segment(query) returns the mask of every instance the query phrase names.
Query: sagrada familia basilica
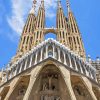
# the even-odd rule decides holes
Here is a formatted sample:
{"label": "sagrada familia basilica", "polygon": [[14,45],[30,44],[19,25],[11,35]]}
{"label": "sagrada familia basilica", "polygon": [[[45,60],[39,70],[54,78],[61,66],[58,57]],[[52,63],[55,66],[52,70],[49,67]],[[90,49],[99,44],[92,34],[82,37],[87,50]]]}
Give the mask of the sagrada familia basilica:
{"label": "sagrada familia basilica", "polygon": [[[39,3],[35,0],[34,0],[33,5],[30,11],[24,27],[21,36],[17,52],[10,62],[5,68],[0,71],[0,100],[100,100],[100,62],[99,58],[95,61],[93,61],[89,56],[88,59],[87,59],[80,31],[75,18],[72,11],[70,7],[70,4],[68,0],[66,0],[66,6],[68,9],[67,13],[68,12],[67,16],[65,16],[62,5],[60,0],[57,0],[56,24],[56,27],[47,28],[45,24],[45,7],[44,0],[41,0],[41,3],[39,7],[37,15],[35,12],[36,4],[37,3]],[[56,39],[49,38],[45,40],[45,35],[49,33],[53,33],[56,35]]]}

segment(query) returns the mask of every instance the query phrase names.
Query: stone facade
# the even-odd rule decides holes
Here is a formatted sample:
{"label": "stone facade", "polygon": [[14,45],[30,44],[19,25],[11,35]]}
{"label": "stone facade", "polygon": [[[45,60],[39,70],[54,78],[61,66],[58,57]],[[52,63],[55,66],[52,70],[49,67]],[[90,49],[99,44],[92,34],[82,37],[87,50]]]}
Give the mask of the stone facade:
{"label": "stone facade", "polygon": [[[0,100],[100,100],[100,84],[98,83],[100,78],[99,77],[100,73],[97,73],[97,69],[99,72],[99,67],[100,63],[95,62],[95,63],[87,61],[86,62],[86,57],[84,48],[80,32],[79,31],[78,26],[71,10],[70,7],[68,0],[67,0],[68,14],[68,18],[65,16],[62,8],[60,0],[58,0],[57,13],[57,27],[55,28],[46,28],[45,25],[45,13],[44,0],[41,0],[41,3],[38,12],[37,17],[35,13],[35,8],[36,0],[34,0],[33,5],[33,6],[30,12],[22,33],[18,49],[16,54],[11,61],[0,73]],[[44,40],[44,35],[48,33],[51,32],[57,35],[57,40],[51,39]]]}
{"label": "stone facade", "polygon": [[95,69],[96,67],[96,74],[98,83],[100,84],[100,60],[98,56],[96,60],[92,60],[90,56],[88,56],[88,62],[93,66],[94,66]]}

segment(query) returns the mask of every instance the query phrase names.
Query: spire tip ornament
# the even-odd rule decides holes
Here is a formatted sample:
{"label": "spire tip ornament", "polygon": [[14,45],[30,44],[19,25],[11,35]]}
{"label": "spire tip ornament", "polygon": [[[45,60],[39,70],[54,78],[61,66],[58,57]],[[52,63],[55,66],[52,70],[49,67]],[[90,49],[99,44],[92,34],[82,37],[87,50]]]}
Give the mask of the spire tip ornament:
{"label": "spire tip ornament", "polygon": [[68,12],[70,12],[70,5],[69,0],[65,0],[67,1],[67,4]]}
{"label": "spire tip ornament", "polygon": [[35,0],[33,0],[32,10],[31,8],[30,13],[34,13],[33,14],[35,13],[36,5],[37,1]]}
{"label": "spire tip ornament", "polygon": [[57,0],[58,4],[58,7],[62,8],[61,7],[61,0]]}
{"label": "spire tip ornament", "polygon": [[41,7],[44,8],[44,0],[41,0]]}

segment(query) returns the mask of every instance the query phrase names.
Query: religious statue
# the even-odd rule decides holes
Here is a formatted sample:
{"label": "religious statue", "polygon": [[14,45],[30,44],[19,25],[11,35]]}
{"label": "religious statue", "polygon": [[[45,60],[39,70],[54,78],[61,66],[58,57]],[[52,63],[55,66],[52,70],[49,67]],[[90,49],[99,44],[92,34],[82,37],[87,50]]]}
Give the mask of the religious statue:
{"label": "religious statue", "polygon": [[48,85],[49,84],[45,83],[43,85],[43,91],[48,90]]}

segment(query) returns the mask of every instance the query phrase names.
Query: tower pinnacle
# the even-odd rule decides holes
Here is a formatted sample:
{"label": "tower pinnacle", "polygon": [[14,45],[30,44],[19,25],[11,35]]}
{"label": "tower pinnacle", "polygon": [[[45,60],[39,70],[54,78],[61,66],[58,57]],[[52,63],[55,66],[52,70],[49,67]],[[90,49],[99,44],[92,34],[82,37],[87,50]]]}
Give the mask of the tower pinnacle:
{"label": "tower pinnacle", "polygon": [[67,1],[67,4],[68,12],[72,11],[70,9],[70,5],[69,0],[65,0]]}
{"label": "tower pinnacle", "polygon": [[35,0],[33,0],[32,10],[31,8],[30,13],[33,14],[35,13],[35,11],[37,1]]}
{"label": "tower pinnacle", "polygon": [[41,7],[44,8],[44,0],[41,0]]}
{"label": "tower pinnacle", "polygon": [[86,59],[85,51],[82,39],[79,29],[78,25],[77,24],[76,20],[70,8],[70,5],[69,0],[66,0],[67,4],[68,12],[68,23],[70,30],[69,28],[70,32],[69,40],[70,44],[70,49],[78,54],[83,58]]}
{"label": "tower pinnacle", "polygon": [[58,7],[61,8],[61,0],[56,1],[58,2]]}

